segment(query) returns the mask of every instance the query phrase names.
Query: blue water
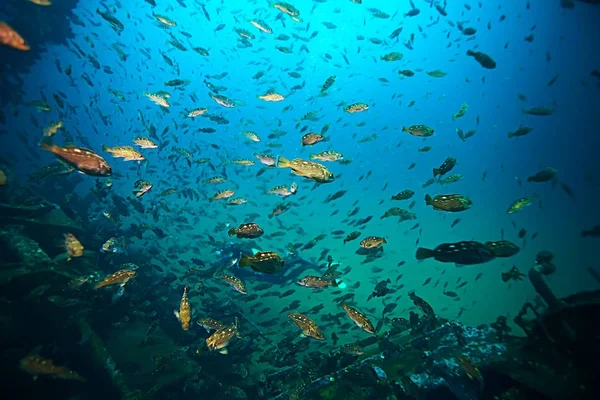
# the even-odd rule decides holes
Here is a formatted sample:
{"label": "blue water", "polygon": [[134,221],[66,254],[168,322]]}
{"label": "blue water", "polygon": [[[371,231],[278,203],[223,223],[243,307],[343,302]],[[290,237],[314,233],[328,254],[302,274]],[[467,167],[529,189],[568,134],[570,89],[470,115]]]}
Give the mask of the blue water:
{"label": "blue water", "polygon": [[[119,36],[95,11],[96,5],[81,2],[75,12],[87,26],[73,26],[73,42],[115,72],[108,75],[77,54],[72,45],[48,46],[31,72],[23,76],[24,101],[40,100],[42,93],[54,109],[40,114],[24,103],[3,105],[9,132],[0,137],[0,156],[9,159],[15,180],[27,181],[27,175],[55,159],[37,147],[45,125],[60,119],[79,147],[78,135],[88,139],[91,149],[105,157],[115,172],[113,192],[126,198],[139,177],[152,181],[154,188],[141,199],[146,206],[164,200],[172,210],[155,223],[149,214],[122,219],[123,228],[132,222],[161,227],[170,237],[156,240],[151,234],[130,244],[130,251],[141,251],[149,241],[164,253],[174,247],[180,261],[194,257],[214,262],[213,249],[191,236],[211,234],[221,241],[227,240],[226,231],[214,232],[216,223],[240,224],[252,212],[267,234],[283,230],[287,236],[254,241],[254,247],[285,255],[287,243],[305,243],[323,232],[329,236],[301,256],[313,260],[327,247],[334,259],[352,270],[342,278],[349,286],[360,281],[356,294],[357,307],[375,307],[380,316],[382,301],[365,302],[376,283],[384,278],[404,284],[398,304],[398,317],[413,305],[405,293],[414,290],[446,318],[454,319],[462,306],[467,309],[459,319],[470,324],[489,323],[501,314],[514,316],[522,304],[536,295],[528,281],[504,284],[499,276],[514,265],[526,273],[539,250],[553,251],[558,272],[547,279],[559,297],[594,288],[586,269],[597,265],[596,238],[582,238],[580,232],[599,223],[597,208],[600,179],[597,166],[599,82],[590,72],[600,67],[598,7],[578,3],[573,10],[562,9],[558,1],[511,1],[470,2],[470,12],[461,3],[449,4],[444,18],[424,0],[414,0],[421,13],[414,17],[403,17],[410,9],[409,2],[367,1],[360,5],[345,1],[294,1],[303,21],[296,23],[262,1],[206,1],[207,20],[197,2],[160,2],[155,8],[140,0],[124,2],[104,2],[126,26]],[[514,257],[461,268],[431,260],[417,263],[414,256],[421,228],[420,246],[432,248],[443,242],[500,240],[501,231],[523,249]],[[289,169],[273,169],[256,178],[261,167],[252,154],[266,152],[291,159],[330,149],[340,152],[351,164],[325,163],[338,179],[313,189],[313,183],[290,174]],[[355,254],[359,241],[345,244],[329,235],[334,230],[354,231],[342,222],[357,204],[359,218],[374,215],[362,234],[386,237],[384,257],[371,264],[360,265],[363,258]],[[161,141],[172,141],[164,150],[142,150],[148,161],[137,173],[137,163],[127,163],[102,152],[102,146],[132,145],[134,136],[148,136],[147,124],[155,125]],[[445,214],[425,205],[423,195],[461,193],[472,199],[474,207],[460,214]],[[273,186],[299,183],[299,195],[286,199],[298,203],[291,211],[271,220],[266,217],[281,200],[265,193]],[[453,172],[465,176],[459,183],[421,187],[449,155],[459,161]],[[301,311],[323,302],[327,312],[339,312],[326,291],[317,294],[299,289],[288,300],[303,300]],[[572,200],[557,183],[527,183],[527,177],[548,166],[558,169],[558,181],[569,186],[575,195]],[[205,200],[223,188],[235,188],[236,196],[249,199],[248,204],[234,208]],[[379,219],[389,207],[406,207],[415,199],[417,220],[398,224],[394,218]],[[302,148],[300,128],[305,125],[317,133],[327,123],[329,141]],[[171,163],[172,146],[191,150],[194,158],[209,157],[217,172],[202,164],[187,165],[183,158]],[[241,103],[229,110],[212,101],[203,80],[228,88],[220,93]],[[220,126],[202,116],[191,121],[182,112],[206,106],[211,114],[221,114],[231,122]],[[174,195],[161,200],[157,195],[170,187],[196,190],[203,199],[189,202]],[[505,212],[514,199],[539,194],[542,208],[537,203],[514,215]],[[172,94],[167,114],[143,95],[164,89]],[[433,137],[419,138],[400,131],[403,126],[426,124],[436,130]],[[465,52],[474,48],[491,56],[498,66],[487,71]],[[459,276],[470,284],[458,290],[460,301],[454,301],[441,293],[444,281],[452,291]],[[250,48],[240,48],[234,28],[243,28],[257,35]],[[340,103],[367,102],[369,111],[355,114],[344,113]],[[538,106],[555,107],[552,116],[523,115],[521,110]],[[224,167],[230,182],[215,186],[202,185],[203,180],[220,173]],[[280,103],[268,103],[256,98],[271,89],[287,97]],[[271,35],[260,32],[246,21],[254,18],[266,21],[274,29]],[[288,133],[275,141],[283,146],[269,150],[267,136],[276,128]],[[414,199],[392,203],[389,197],[405,189],[415,190]],[[66,110],[58,110],[51,95],[59,90],[67,94]],[[528,136],[509,139],[506,135],[522,125],[534,128]],[[178,27],[162,28],[151,12],[168,16]],[[82,195],[95,184],[96,178],[85,177],[75,190]],[[170,32],[189,49],[185,53],[166,44]],[[326,96],[319,96],[320,86],[332,75],[338,77]],[[473,37],[465,37],[450,21],[478,29]],[[163,82],[178,78],[192,81],[183,88],[167,88]],[[251,167],[222,164],[239,157],[256,160]],[[309,37],[316,30],[319,34],[309,41],[275,39],[281,34]],[[393,51],[404,53],[402,61],[384,62],[379,57]],[[275,309],[263,319],[273,318],[286,303],[267,299],[263,300]],[[194,229],[176,229],[175,216],[186,216]],[[256,131],[263,141],[254,144],[241,135],[242,130]],[[478,131],[464,143],[458,138],[455,128]],[[122,63],[110,45],[119,42],[129,58]],[[339,190],[348,190],[344,197],[326,205],[322,200]],[[367,8],[378,8],[395,18],[374,19]],[[100,219],[106,204],[91,205],[89,216]],[[318,111],[319,121],[298,121],[309,111]],[[464,118],[451,119],[463,103],[470,105]],[[206,47],[211,55],[202,58],[191,47]],[[425,72],[440,69],[448,75],[434,79]],[[108,89],[123,91],[127,101],[120,102]],[[527,245],[516,236],[519,228],[527,229]],[[72,80],[56,69],[72,65]],[[415,77],[400,77],[398,69],[415,70]],[[340,342],[351,342],[364,332],[354,331]],[[399,40],[388,38],[392,31],[403,26]],[[16,137],[17,131],[26,134],[29,149]],[[165,267],[179,274],[186,270],[174,263]],[[177,64],[179,72],[164,61],[162,52]],[[283,54],[274,47],[290,46],[293,54]],[[361,138],[378,133],[375,141],[359,143]],[[402,45],[414,34],[413,51]],[[80,76],[85,72],[95,84],[91,88]],[[214,127],[216,133],[196,133],[196,129]],[[206,78],[225,72],[229,74],[220,80]],[[416,151],[426,145],[433,147],[427,154]],[[243,299],[231,291],[232,299],[243,305]],[[64,145],[61,130],[53,140]],[[380,46],[369,41],[370,37],[384,40]],[[327,29],[322,22],[335,23],[336,29]],[[458,216],[463,220],[453,228],[449,226]],[[297,71],[302,77],[293,79],[288,72]],[[383,273],[372,273],[373,266],[385,269]],[[423,288],[422,284],[430,276],[433,282]],[[39,120],[40,128],[34,126],[30,117]],[[251,79],[260,70],[265,77]],[[546,84],[558,74],[552,87]],[[253,281],[246,280],[250,294]],[[524,41],[533,32],[533,42]],[[294,85],[305,85],[292,93]]]}

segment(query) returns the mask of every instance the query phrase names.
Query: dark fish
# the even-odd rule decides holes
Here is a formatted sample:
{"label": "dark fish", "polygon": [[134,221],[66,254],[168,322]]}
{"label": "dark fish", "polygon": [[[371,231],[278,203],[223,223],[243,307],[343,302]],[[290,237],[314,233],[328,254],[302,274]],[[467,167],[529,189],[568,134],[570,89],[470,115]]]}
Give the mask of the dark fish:
{"label": "dark fish", "polygon": [[595,226],[588,230],[584,230],[581,232],[581,236],[584,237],[600,237],[600,225],[595,225]]}
{"label": "dark fish", "polygon": [[467,50],[467,55],[472,57],[483,67],[487,69],[494,69],[496,66],[496,62],[490,57],[484,53],[471,50]]}
{"label": "dark fish", "polygon": [[441,176],[447,173],[453,169],[457,162],[456,158],[448,157],[442,164],[439,168],[434,168],[433,171],[434,179],[437,175]]}
{"label": "dark fish", "polygon": [[473,202],[468,198],[460,194],[438,195],[432,198],[428,193],[425,197],[426,205],[431,205],[435,210],[451,212],[457,212],[464,211],[470,208]]}
{"label": "dark fish", "polygon": [[459,265],[468,265],[484,263],[495,258],[495,256],[487,246],[479,242],[473,241],[464,241],[455,243],[445,243],[438,246],[434,249],[430,249],[419,247],[416,253],[417,260],[421,260],[433,258],[441,262],[453,262]]}
{"label": "dark fish", "polygon": [[406,189],[393,196],[392,195],[392,200],[405,200],[409,199],[414,195],[414,191],[407,189]]}
{"label": "dark fish", "polygon": [[347,191],[345,190],[341,190],[329,196],[324,201],[324,203],[328,203],[334,200],[338,199],[342,197],[346,194]]}
{"label": "dark fish", "polygon": [[361,234],[362,233],[358,231],[354,231],[347,235],[347,236],[344,240],[344,244],[350,241],[357,239]]}
{"label": "dark fish", "polygon": [[527,182],[535,182],[539,183],[546,182],[551,180],[556,176],[557,170],[549,167],[544,169],[540,171],[534,175],[530,176],[527,178]]}

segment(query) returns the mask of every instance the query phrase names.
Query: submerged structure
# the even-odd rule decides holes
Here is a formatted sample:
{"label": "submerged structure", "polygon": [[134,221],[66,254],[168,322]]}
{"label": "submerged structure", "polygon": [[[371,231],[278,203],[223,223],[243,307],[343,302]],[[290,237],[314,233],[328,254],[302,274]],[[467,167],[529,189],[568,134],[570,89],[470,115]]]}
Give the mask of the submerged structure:
{"label": "submerged structure", "polygon": [[[525,304],[514,320],[526,336],[514,336],[503,315],[488,325],[473,327],[438,317],[426,301],[414,294],[410,295],[424,313],[411,315],[411,320],[394,319],[391,331],[361,341],[347,351],[301,354],[294,348],[274,344],[260,357],[270,360],[267,367],[247,365],[240,357],[264,338],[264,333],[237,308],[227,303],[221,311],[224,318],[240,318],[241,338],[234,344],[235,352],[226,356],[208,352],[195,344],[186,345],[174,321],[162,318],[161,304],[139,304],[125,299],[116,307],[107,306],[106,297],[86,284],[87,279],[98,280],[98,252],[86,249],[81,256],[68,261],[64,253],[56,254],[54,244],[48,238],[72,231],[89,243],[102,244],[90,237],[57,206],[17,184],[0,189],[0,232],[3,339],[6,349],[3,360],[8,389],[33,397],[50,384],[59,398],[91,398],[159,399],[180,391],[197,398],[242,399],[419,399],[425,397],[467,399],[567,398],[572,397],[585,398],[599,389],[592,363],[600,356],[599,333],[594,320],[600,308],[600,291],[579,293],[560,300],[555,297],[543,278],[556,270],[551,252],[541,251],[529,273],[529,280],[539,295],[539,301]],[[53,360],[52,369],[28,366],[30,374],[49,374],[58,378],[27,386],[28,375],[14,367],[27,356],[21,349],[37,347],[36,352],[50,361],[55,353],[61,356]],[[154,285],[154,299],[168,295],[166,286]],[[137,318],[151,315],[154,308],[155,321],[149,326]],[[58,367],[67,358],[69,375]],[[128,323],[120,331],[117,320]],[[149,360],[148,349],[155,355]]]}
{"label": "submerged structure", "polygon": [[[569,271],[587,257],[598,253],[590,243],[600,237],[600,224],[587,222],[595,210],[598,184],[595,137],[582,136],[599,121],[588,120],[570,110],[595,110],[599,75],[595,42],[578,37],[586,20],[600,0],[553,0],[552,8],[543,1],[484,2],[414,1],[403,2],[347,0],[288,1],[110,0],[91,3],[74,0],[4,0],[0,8],[0,358],[5,393],[25,399],[110,400],[257,400],[588,399],[600,392],[596,366],[600,355],[600,270],[587,269],[596,290],[575,292],[585,286],[556,287],[548,278]],[[539,133],[568,131],[571,160],[563,138]],[[571,238],[563,237],[575,221],[586,221]]]}

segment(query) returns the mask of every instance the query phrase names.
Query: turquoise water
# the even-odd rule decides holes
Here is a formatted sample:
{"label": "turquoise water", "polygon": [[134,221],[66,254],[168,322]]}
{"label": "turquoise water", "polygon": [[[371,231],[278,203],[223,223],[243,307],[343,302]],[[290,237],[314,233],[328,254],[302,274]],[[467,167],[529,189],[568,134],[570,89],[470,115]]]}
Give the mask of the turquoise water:
{"label": "turquoise water", "polygon": [[[547,280],[559,297],[595,287],[586,270],[597,265],[596,238],[582,238],[580,232],[597,224],[598,168],[599,79],[591,74],[599,67],[597,7],[578,3],[573,10],[561,8],[559,1],[500,1],[448,4],[446,18],[424,1],[414,0],[421,13],[413,17],[403,17],[411,8],[409,2],[365,1],[361,5],[346,1],[293,1],[303,21],[295,22],[263,1],[205,1],[209,21],[197,2],[161,2],[155,7],[138,0],[129,2],[80,3],[74,11],[87,26],[74,25],[71,44],[45,47],[39,61],[23,79],[24,102],[2,106],[10,130],[0,138],[2,156],[11,159],[16,179],[27,180],[27,175],[55,159],[38,148],[42,128],[61,118],[65,125],[52,140],[63,146],[65,130],[74,137],[74,144],[100,153],[113,168],[113,193],[127,198],[140,177],[155,185],[141,200],[147,208],[163,201],[169,208],[156,223],[148,212],[121,218],[120,227],[143,223],[162,228],[168,236],[162,240],[151,233],[129,242],[130,255],[155,247],[169,260],[160,266],[181,276],[190,266],[191,257],[211,263],[218,259],[208,235],[219,241],[246,241],[260,251],[275,251],[285,259],[288,243],[305,243],[322,233],[328,236],[314,247],[299,253],[305,259],[316,260],[324,249],[348,271],[341,278],[347,286],[341,291],[356,293],[355,305],[378,317],[384,307],[380,298],[366,302],[376,283],[390,277],[390,288],[405,287],[386,299],[399,305],[393,315],[406,317],[412,302],[406,294],[412,289],[431,304],[441,317],[453,319],[461,312],[460,320],[468,324],[490,323],[499,315],[514,316],[522,304],[536,296],[528,281],[503,283],[499,275],[514,266],[526,273],[540,250],[553,251],[558,271]],[[444,242],[500,240],[503,236],[522,248],[516,256],[461,268],[433,260],[415,261],[416,247],[432,248]],[[334,182],[314,187],[314,183],[277,167],[257,176],[262,167],[253,153],[307,159],[311,153],[335,149],[352,163],[324,162],[337,178]],[[274,310],[253,319],[256,323],[279,316],[286,330],[297,329],[279,311],[294,300],[301,300],[301,312],[323,303],[327,314],[340,312],[330,289],[317,293],[288,282],[274,290],[297,289],[291,297],[257,299]],[[141,150],[147,163],[125,162],[102,151],[102,146],[132,145],[134,136],[147,136],[150,123],[157,129],[159,149]],[[425,195],[454,193],[466,195],[474,202],[469,210],[454,214],[434,210],[423,201]],[[370,264],[361,264],[365,257],[355,254],[360,240],[369,235],[386,237],[383,257]],[[255,240],[228,238],[226,230],[214,231],[219,222],[235,227],[251,220],[265,229],[265,237]],[[465,176],[457,184],[422,186],[448,156],[459,162],[452,172]],[[274,186],[299,184],[298,194],[285,199],[296,203],[290,211],[269,220],[268,216],[282,199],[266,192]],[[358,241],[342,244],[344,235],[358,229],[347,225],[348,213],[358,205],[360,212],[350,219],[372,216]],[[206,201],[220,189],[232,189],[249,203],[237,207]],[[395,218],[379,219],[391,207],[407,208],[414,199],[417,220],[398,223]],[[223,108],[210,98],[204,80],[227,89],[219,93],[237,102],[235,108]],[[301,127],[308,126],[307,132],[319,132],[328,123],[327,142],[301,147]],[[529,183],[526,178],[546,167],[556,167],[558,183]],[[95,11],[107,5],[125,26],[119,36]],[[220,114],[230,122],[219,125],[205,117],[186,118],[185,111],[209,106],[208,114]],[[96,230],[110,204],[95,203],[87,211],[92,231]],[[465,53],[470,49],[486,53],[498,63],[495,69],[487,71]],[[506,211],[513,200],[536,194],[541,200],[511,216]],[[193,159],[210,157],[210,164],[187,164],[183,157],[171,158],[173,146],[190,150]],[[436,130],[432,137],[420,138],[401,131],[402,127],[423,124]],[[202,196],[199,201],[158,194],[169,188],[194,190]],[[143,95],[168,90],[171,107],[165,111]],[[39,113],[25,103],[43,97],[50,99],[52,111]],[[83,195],[101,178],[84,176],[74,190]],[[235,27],[253,32],[252,47],[242,48]],[[550,116],[525,115],[522,110],[542,106],[556,109]],[[343,106],[358,102],[369,104],[368,111],[352,114],[343,112]],[[352,342],[367,335],[355,328],[340,337],[340,344]],[[265,102],[257,98],[272,89],[286,97],[282,102]],[[251,19],[264,19],[274,33],[264,34],[247,22]],[[218,293],[249,310],[243,296],[228,290]],[[225,170],[228,182],[215,186],[201,183]],[[406,188],[415,191],[413,199],[397,202],[390,197]],[[164,27],[152,15],[153,11],[176,21],[177,27]],[[99,61],[100,69],[76,53],[75,44]],[[65,93],[67,106],[61,110],[51,98],[58,91]],[[401,61],[385,62],[379,58],[390,51],[403,53]],[[337,79],[325,96],[320,96],[320,87],[330,75]],[[521,125],[534,128],[528,136],[508,138]],[[177,308],[183,284],[177,281],[173,289],[173,308]],[[185,87],[171,88],[163,83],[176,78],[190,81]],[[237,158],[254,159],[254,166],[236,166],[227,162]],[[256,132],[262,140],[255,144],[241,134],[245,129]],[[467,37],[456,28],[457,21],[478,31]],[[188,50],[180,51],[167,43],[172,33]],[[463,143],[456,134],[456,128],[477,133]],[[346,196],[326,204],[322,201],[339,190],[347,190]],[[461,297],[458,301],[443,295],[444,282]],[[128,57],[124,62],[110,46],[118,42]],[[72,66],[71,78],[57,70],[56,63]],[[389,19],[374,18],[370,7],[389,13]],[[452,119],[465,102],[469,106],[464,118]],[[300,121],[310,111],[317,111],[318,121]],[[426,71],[443,70],[446,76],[434,79]],[[244,277],[250,295],[257,281]],[[202,309],[201,298],[192,299],[192,310]],[[204,47],[210,54],[203,58],[192,47]],[[414,70],[414,77],[399,76],[398,70]],[[273,140],[267,137],[277,129],[286,134]],[[110,88],[124,93],[124,102],[109,92]],[[27,136],[27,147],[15,136],[18,131]],[[396,40],[388,37],[398,27],[404,28]],[[226,289],[223,283],[209,280],[204,284]],[[275,46],[289,46],[291,54],[280,53]],[[283,237],[265,238],[275,231],[287,232]],[[575,195],[571,199],[560,185],[567,185]],[[337,330],[329,326],[323,330],[327,338]],[[375,134],[378,138],[361,144],[360,139]],[[469,284],[455,290],[458,277]],[[327,344],[314,347],[326,352],[334,347]],[[85,73],[91,78],[93,88],[80,77]],[[215,133],[198,132],[198,128],[215,128]],[[526,229],[525,241],[517,236],[520,228]],[[404,46],[413,34],[413,50]],[[276,39],[281,34],[305,38]],[[341,238],[332,237],[335,230],[345,231]],[[54,199],[68,193],[45,193]],[[169,66],[161,54],[166,55],[177,67]],[[175,222],[175,217],[187,217],[187,223]],[[418,152],[424,145],[433,147],[429,152]],[[322,270],[306,270],[306,274],[321,274]],[[207,77],[227,73],[221,80]],[[103,72],[106,65],[115,73]]]}

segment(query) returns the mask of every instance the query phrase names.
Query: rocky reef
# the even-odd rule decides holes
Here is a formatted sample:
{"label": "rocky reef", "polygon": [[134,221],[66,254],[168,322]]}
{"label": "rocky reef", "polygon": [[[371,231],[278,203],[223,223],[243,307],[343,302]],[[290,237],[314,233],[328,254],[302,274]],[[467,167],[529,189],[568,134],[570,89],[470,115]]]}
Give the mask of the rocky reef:
{"label": "rocky reef", "polygon": [[[41,7],[28,1],[20,0],[3,0],[0,10],[0,21],[6,22],[22,36],[31,47],[30,51],[20,51],[0,45],[0,76],[4,77],[0,81],[0,107],[9,104],[15,105],[21,102],[24,95],[22,88],[23,80],[21,75],[32,72],[31,68],[41,57],[41,55],[50,44],[67,44],[68,39],[73,38],[72,27],[73,18],[79,20],[73,13],[73,9],[77,6],[78,0],[66,0],[56,1],[49,7]],[[45,75],[40,73],[40,77]]]}

